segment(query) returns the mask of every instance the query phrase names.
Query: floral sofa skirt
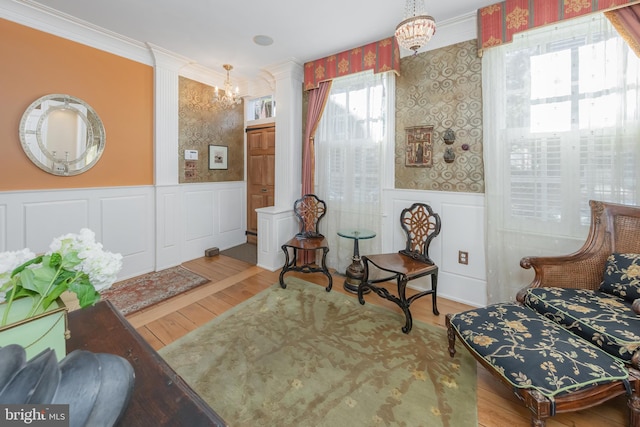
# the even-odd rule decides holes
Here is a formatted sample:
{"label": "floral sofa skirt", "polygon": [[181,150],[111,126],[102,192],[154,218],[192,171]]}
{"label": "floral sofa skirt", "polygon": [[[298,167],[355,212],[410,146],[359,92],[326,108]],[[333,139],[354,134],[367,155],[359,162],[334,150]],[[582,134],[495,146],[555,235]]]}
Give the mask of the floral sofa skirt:
{"label": "floral sofa skirt", "polygon": [[[626,351],[622,350],[626,342],[618,340],[616,345],[608,338],[587,339],[577,335],[565,327],[538,313],[532,308],[513,303],[501,303],[448,316],[448,327],[454,328],[469,349],[515,388],[536,390],[550,400],[560,396],[597,385],[621,381],[630,395],[629,373],[621,359],[615,358],[590,341],[607,343],[606,347],[613,346],[619,354],[626,355]],[[540,299],[530,298],[538,305],[551,306],[541,301],[552,295],[549,291]],[[561,317],[569,322],[571,317],[557,312],[550,317]],[[574,328],[587,330],[577,322],[571,321]],[[570,303],[571,309],[580,312],[580,308]],[[611,335],[615,335],[615,327],[610,325]],[[593,331],[598,331],[599,326],[591,324]],[[586,316],[582,316],[580,320],[586,320]],[[591,319],[596,324],[598,319]]]}

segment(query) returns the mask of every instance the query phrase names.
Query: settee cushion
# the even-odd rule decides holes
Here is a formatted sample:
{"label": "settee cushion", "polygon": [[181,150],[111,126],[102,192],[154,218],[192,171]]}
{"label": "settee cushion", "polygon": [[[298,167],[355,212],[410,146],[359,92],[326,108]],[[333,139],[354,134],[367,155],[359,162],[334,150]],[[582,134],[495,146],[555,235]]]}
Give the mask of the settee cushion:
{"label": "settee cushion", "polygon": [[528,289],[524,302],[527,306],[609,353],[625,362],[630,362],[634,353],[640,346],[640,317],[631,309],[631,303],[617,297],[601,292],[592,290],[545,287]]}
{"label": "settee cushion", "polygon": [[604,277],[599,289],[606,293],[612,294],[631,302],[640,297],[640,254],[630,253],[614,253],[608,257],[605,267]]}
{"label": "settee cushion", "polygon": [[514,387],[525,389],[535,389],[550,398],[599,384],[628,379],[628,375],[623,363],[611,357],[605,352],[570,333],[566,329],[538,314],[529,308],[514,303],[500,303],[451,315],[451,325],[465,342],[469,348],[489,364]]}

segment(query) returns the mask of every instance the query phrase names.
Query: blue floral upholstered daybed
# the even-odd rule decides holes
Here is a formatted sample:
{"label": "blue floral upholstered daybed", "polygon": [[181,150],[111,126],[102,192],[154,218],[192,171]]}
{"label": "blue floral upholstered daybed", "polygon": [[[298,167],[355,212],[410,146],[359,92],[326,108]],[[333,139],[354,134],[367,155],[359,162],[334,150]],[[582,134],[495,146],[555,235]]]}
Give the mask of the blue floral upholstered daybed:
{"label": "blue floral upholstered daybed", "polygon": [[640,287],[640,207],[636,207],[591,201],[591,227],[586,241],[580,250],[570,255],[555,257],[525,257],[520,263],[523,268],[533,268],[535,276],[531,284],[517,293],[516,302],[499,303],[446,316],[450,354],[454,356],[456,338],[486,368],[512,390],[532,412],[531,426],[546,426],[546,419],[558,413],[585,409],[626,393],[630,426],[640,427]]}

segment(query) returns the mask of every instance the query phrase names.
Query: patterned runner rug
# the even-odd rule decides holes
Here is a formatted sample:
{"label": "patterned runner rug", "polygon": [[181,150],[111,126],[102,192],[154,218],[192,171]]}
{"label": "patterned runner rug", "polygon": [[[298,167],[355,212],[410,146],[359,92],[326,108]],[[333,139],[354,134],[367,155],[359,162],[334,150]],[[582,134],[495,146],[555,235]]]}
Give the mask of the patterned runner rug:
{"label": "patterned runner rug", "polygon": [[468,353],[460,350],[453,359],[448,355],[446,330],[414,320],[413,330],[408,335],[401,332],[405,316],[370,303],[361,306],[355,298],[335,292],[328,293],[321,287],[293,277],[285,279],[288,285],[284,290],[276,284],[160,350],[160,354],[228,424],[234,426],[409,426],[477,426],[476,387],[476,363]]}
{"label": "patterned runner rug", "polygon": [[180,266],[146,274],[116,283],[101,294],[102,299],[110,300],[119,311],[126,315],[145,308],[183,292],[209,282],[209,280]]}

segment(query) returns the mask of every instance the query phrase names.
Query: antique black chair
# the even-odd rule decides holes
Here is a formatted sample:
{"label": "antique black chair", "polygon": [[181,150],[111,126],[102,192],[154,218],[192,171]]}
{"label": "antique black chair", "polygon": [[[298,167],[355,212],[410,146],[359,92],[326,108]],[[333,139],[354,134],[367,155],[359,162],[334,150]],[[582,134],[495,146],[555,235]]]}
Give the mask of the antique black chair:
{"label": "antique black chair", "polygon": [[[373,290],[376,294],[397,304],[403,311],[407,321],[401,330],[407,334],[412,328],[412,317],[410,311],[410,306],[413,301],[426,295],[432,294],[432,305],[434,314],[439,315],[436,298],[438,267],[429,257],[428,251],[431,241],[440,233],[441,223],[439,215],[433,212],[429,205],[422,203],[414,203],[411,207],[403,209],[400,216],[401,226],[406,235],[406,246],[404,250],[394,253],[371,255],[363,256],[364,268],[364,277],[358,288],[358,299],[361,305],[365,303],[363,295],[369,289]],[[419,292],[407,298],[406,293],[407,282],[424,276],[431,276],[431,289]],[[384,287],[378,284],[389,281],[394,279],[397,281],[397,290],[398,296],[393,295]],[[383,271],[385,278],[370,279],[371,265]],[[385,273],[391,273],[390,277]]]}
{"label": "antique black chair", "polygon": [[[279,277],[279,282],[282,288],[286,288],[284,281],[284,274],[288,271],[296,271],[306,273],[321,272],[327,276],[330,281],[325,291],[330,292],[332,285],[332,277],[326,265],[326,257],[329,250],[328,243],[324,236],[317,231],[319,223],[326,213],[326,204],[315,195],[307,194],[294,202],[294,212],[300,223],[300,231],[291,239],[281,246],[285,254],[285,262]],[[321,263],[319,267],[315,261],[318,249],[322,251]]]}

